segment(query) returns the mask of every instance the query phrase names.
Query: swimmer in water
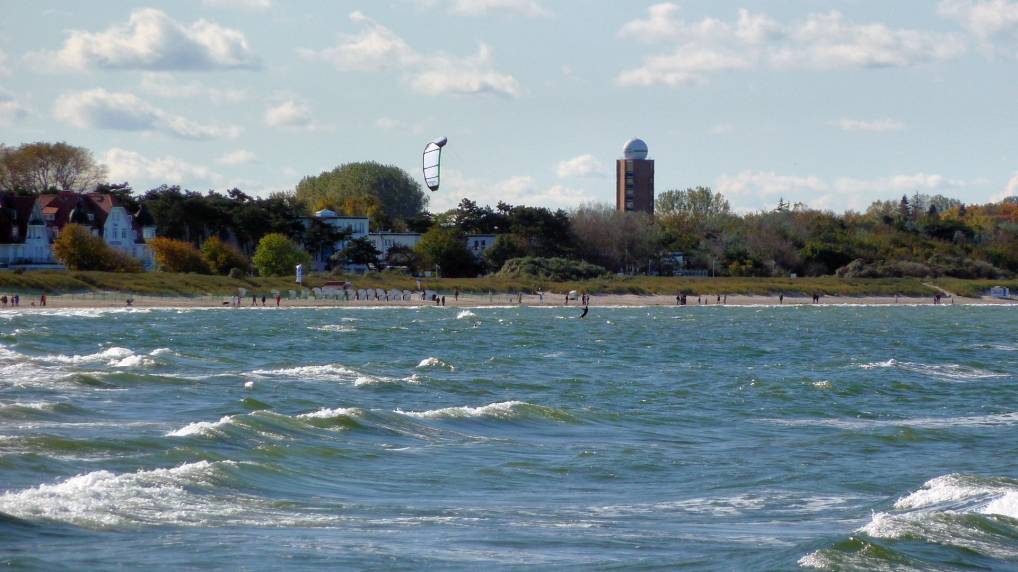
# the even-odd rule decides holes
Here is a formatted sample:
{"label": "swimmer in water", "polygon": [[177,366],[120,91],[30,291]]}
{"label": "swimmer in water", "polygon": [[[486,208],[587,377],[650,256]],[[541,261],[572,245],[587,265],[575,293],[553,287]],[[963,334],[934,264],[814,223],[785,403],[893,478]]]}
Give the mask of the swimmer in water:
{"label": "swimmer in water", "polygon": [[589,309],[589,306],[585,306],[581,315],[580,314],[580,318],[585,318],[588,313]]}

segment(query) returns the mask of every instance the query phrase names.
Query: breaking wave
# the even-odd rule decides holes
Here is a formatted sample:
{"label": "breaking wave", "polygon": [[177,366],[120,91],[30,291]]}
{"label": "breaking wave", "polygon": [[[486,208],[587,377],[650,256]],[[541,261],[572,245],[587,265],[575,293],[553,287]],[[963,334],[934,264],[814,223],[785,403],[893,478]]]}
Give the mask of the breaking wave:
{"label": "breaking wave", "polygon": [[450,407],[421,411],[405,411],[401,409],[395,409],[396,413],[414,418],[435,420],[444,419],[490,418],[495,419],[547,419],[559,421],[573,421],[574,417],[566,412],[553,408],[513,400],[474,407],[466,406]]}
{"label": "breaking wave", "polygon": [[880,369],[891,368],[927,376],[951,380],[974,380],[992,378],[1007,377],[1007,374],[1000,373],[958,364],[927,364],[911,362],[901,362],[892,358],[881,362],[872,362],[860,365],[861,369]]}
{"label": "breaking wave", "polygon": [[455,366],[435,357],[429,357],[420,361],[416,367],[420,369],[429,368],[443,368],[451,371],[455,371]]}
{"label": "breaking wave", "polygon": [[[890,511],[874,513],[870,521],[858,530],[862,535],[804,556],[799,561],[800,566],[832,570],[856,567],[890,569],[928,569],[918,549],[916,557],[905,554],[917,542],[947,547],[964,552],[973,552],[989,558],[1010,560],[1018,557],[1018,548],[1013,541],[1018,535],[1018,482],[1012,479],[954,474],[949,474],[929,480],[917,490],[897,500]],[[910,544],[899,546],[896,542],[906,540]]]}

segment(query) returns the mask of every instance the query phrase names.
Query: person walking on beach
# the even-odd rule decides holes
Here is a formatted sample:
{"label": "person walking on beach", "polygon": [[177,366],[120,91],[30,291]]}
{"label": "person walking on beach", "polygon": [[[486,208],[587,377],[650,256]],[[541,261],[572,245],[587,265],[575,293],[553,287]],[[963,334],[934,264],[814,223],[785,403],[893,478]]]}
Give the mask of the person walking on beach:
{"label": "person walking on beach", "polygon": [[281,302],[281,295],[277,293],[275,298],[276,306],[277,307],[279,307]]}
{"label": "person walking on beach", "polygon": [[783,306],[783,297],[784,299],[783,293],[779,293],[779,304],[782,304]]}
{"label": "person walking on beach", "polygon": [[263,295],[261,297],[261,305],[264,307],[266,304],[266,297],[267,296]]}

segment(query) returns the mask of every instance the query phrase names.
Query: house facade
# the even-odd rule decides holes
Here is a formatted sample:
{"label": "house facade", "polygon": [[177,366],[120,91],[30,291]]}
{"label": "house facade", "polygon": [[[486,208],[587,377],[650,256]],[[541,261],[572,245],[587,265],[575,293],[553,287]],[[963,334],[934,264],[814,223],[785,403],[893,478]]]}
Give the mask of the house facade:
{"label": "house facade", "polygon": [[109,246],[141,261],[145,269],[153,269],[154,261],[146,241],[156,236],[155,221],[144,207],[133,213],[119,203],[113,195],[98,193],[81,194],[65,192],[43,194],[37,197],[8,194],[0,197],[0,267],[13,267],[58,268],[62,267],[52,254],[52,244],[67,224],[78,224],[89,230],[94,236],[102,238]]}

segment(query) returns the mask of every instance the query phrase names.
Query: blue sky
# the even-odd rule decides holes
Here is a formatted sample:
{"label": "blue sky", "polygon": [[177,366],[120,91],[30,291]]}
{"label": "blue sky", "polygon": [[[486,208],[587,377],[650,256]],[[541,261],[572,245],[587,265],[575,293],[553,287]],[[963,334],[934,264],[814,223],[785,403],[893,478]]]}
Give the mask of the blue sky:
{"label": "blue sky", "polygon": [[293,188],[300,178],[350,161],[371,160],[396,164],[420,179],[420,154],[427,139],[447,135],[442,189],[432,195],[431,210],[445,210],[466,196],[483,203],[507,202],[570,208],[585,202],[613,202],[614,163],[628,137],[645,139],[656,162],[657,191],[706,184],[725,194],[739,211],[774,207],[780,197],[831,210],[864,209],[871,201],[915,192],[938,193],[980,203],[1018,193],[1018,0],[681,1],[673,3],[529,0],[378,0],[374,1],[188,0],[145,2],[100,2],[8,2],[0,29],[0,142],[10,145],[39,140],[63,140],[92,149],[115,181],[128,180],[140,191],[166,182],[197,190],[239,188],[257,194]]}

